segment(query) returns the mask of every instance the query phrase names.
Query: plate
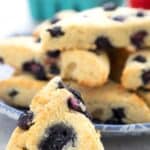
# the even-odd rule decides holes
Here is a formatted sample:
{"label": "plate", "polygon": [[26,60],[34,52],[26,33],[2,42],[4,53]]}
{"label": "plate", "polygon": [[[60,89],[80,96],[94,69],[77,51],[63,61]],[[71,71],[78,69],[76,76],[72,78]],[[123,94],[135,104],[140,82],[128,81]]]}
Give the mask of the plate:
{"label": "plate", "polygon": [[[150,123],[145,123],[143,124],[138,124],[122,125],[113,125],[99,124],[95,124],[96,129],[100,130],[102,134],[102,135],[107,136],[121,136],[130,135],[135,136],[143,134],[150,134]],[[18,120],[19,116],[24,112],[22,110],[12,107],[0,101],[0,113],[6,115],[11,118],[15,120]]]}
{"label": "plate", "polygon": [[[106,136],[119,136],[130,135],[135,136],[143,134],[150,134],[150,123],[146,123],[140,124],[139,122],[139,124],[121,125],[113,125],[99,124],[95,124],[95,127],[99,130],[100,130],[103,135]],[[2,102],[2,100],[0,100],[0,113],[6,115],[11,118],[15,120],[18,120],[19,116],[20,116],[22,112],[23,114],[23,110],[12,107]],[[7,65],[0,65],[0,80],[2,80],[11,77],[14,71],[14,69]]]}

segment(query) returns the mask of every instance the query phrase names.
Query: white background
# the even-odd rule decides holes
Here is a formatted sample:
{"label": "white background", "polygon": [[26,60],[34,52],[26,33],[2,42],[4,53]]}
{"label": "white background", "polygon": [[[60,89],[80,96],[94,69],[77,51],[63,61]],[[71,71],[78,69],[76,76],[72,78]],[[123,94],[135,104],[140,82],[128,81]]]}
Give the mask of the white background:
{"label": "white background", "polygon": [[0,0],[0,37],[3,37],[5,35],[10,35],[11,33],[15,33],[20,31],[23,32],[30,31],[32,27],[32,21],[30,17],[28,9],[27,0]]}

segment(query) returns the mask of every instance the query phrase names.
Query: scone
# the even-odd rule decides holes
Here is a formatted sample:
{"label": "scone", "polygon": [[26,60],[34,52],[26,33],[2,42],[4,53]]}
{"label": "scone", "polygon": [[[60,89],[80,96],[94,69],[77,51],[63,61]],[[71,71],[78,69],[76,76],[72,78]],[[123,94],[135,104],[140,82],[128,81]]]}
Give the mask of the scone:
{"label": "scone", "polygon": [[48,27],[53,24],[54,24],[63,19],[71,17],[77,13],[76,11],[72,10],[64,10],[62,11],[61,11],[57,13],[56,14],[54,17],[49,20],[47,20],[43,22],[35,28],[33,32],[33,36],[38,39],[38,37],[40,41],[40,35],[42,31],[43,31]]}
{"label": "scone", "polygon": [[123,70],[122,76],[121,78],[121,82],[124,87],[128,89],[135,90],[140,88],[149,89],[150,89],[150,53],[149,49],[141,51],[140,51],[133,54],[129,57]]}
{"label": "scone", "polygon": [[[41,90],[44,92],[40,92],[40,101],[43,102],[42,98],[48,100],[48,102],[39,113],[35,113],[31,111],[21,115],[18,122],[18,126],[13,133],[7,146],[6,150],[65,150],[104,150],[103,146],[100,140],[100,135],[96,131],[94,127],[88,118],[83,114],[87,111],[85,107],[81,100],[66,89],[62,87],[57,89],[50,86],[54,84],[49,82],[46,87]],[[52,88],[53,90],[49,96],[49,94]]]}
{"label": "scone", "polygon": [[[13,42],[9,45],[8,42],[3,45],[6,49],[3,49],[6,51],[0,51],[0,56],[3,58],[4,62],[15,67],[18,72],[22,73],[26,73],[32,75],[37,79],[40,80],[48,80],[52,77],[60,74],[63,79],[72,79],[76,81],[80,84],[92,87],[99,86],[105,83],[106,82],[109,75],[110,69],[109,64],[109,60],[106,53],[102,52],[97,52],[97,54],[89,51],[78,50],[70,51],[65,51],[61,53],[60,52],[59,50],[47,51],[46,53],[44,52],[40,49],[29,49],[28,46],[24,50],[23,45],[19,46],[22,44],[27,45],[25,41],[27,41],[22,39],[22,43],[17,40],[13,39],[13,40],[9,39],[8,41],[12,41]],[[38,44],[30,41],[31,46],[34,45],[40,45]],[[10,47],[11,44],[12,47]],[[2,43],[0,46],[1,47]]]}
{"label": "scone", "polygon": [[99,88],[92,88],[82,87],[78,85],[74,82],[68,82],[69,85],[75,89],[77,89],[81,94],[82,95],[88,110],[92,115],[94,119],[92,119],[98,123],[113,124],[122,124],[135,123],[139,123],[150,122],[150,110],[149,108],[142,98],[141,98],[134,93],[130,92],[125,89],[120,85],[112,82],[111,81]]}
{"label": "scone", "polygon": [[110,68],[109,59],[106,53],[104,52],[99,52],[96,54],[92,52],[88,51],[79,50],[69,51],[64,51],[62,52],[58,50],[53,50],[55,51],[47,51],[46,54],[43,59],[44,59],[44,65],[46,68],[46,72],[48,72],[50,77],[52,76],[61,75],[61,76],[63,79],[72,80],[70,79],[74,80],[80,84],[83,85],[90,87],[94,87],[103,85],[108,79],[109,74],[110,72]]}
{"label": "scone", "polygon": [[[13,37],[15,38],[11,38],[0,40],[0,59],[4,61],[2,62],[10,65],[16,69],[16,73],[19,74],[23,72],[29,73],[34,75],[36,79],[42,80],[46,80],[46,74],[43,66],[40,61],[41,53],[40,43],[37,43],[33,37]],[[32,67],[32,71],[31,68],[29,66],[30,64]]]}
{"label": "scone", "polygon": [[87,50],[92,49],[102,49],[123,48],[128,47],[132,49],[139,49],[144,48],[150,46],[150,34],[149,30],[150,26],[150,11],[138,9],[122,7],[103,7],[96,8],[79,13],[70,18],[60,21],[54,24],[46,29],[41,33],[42,45],[43,49],[46,50],[60,49],[63,50],[73,49],[75,48]]}
{"label": "scone", "polygon": [[36,93],[47,83],[45,82],[39,81],[28,76],[23,75],[21,76],[15,76],[5,80],[1,80],[0,83],[0,98],[5,102],[11,105],[19,107],[26,107],[28,108],[31,102],[31,100]]}

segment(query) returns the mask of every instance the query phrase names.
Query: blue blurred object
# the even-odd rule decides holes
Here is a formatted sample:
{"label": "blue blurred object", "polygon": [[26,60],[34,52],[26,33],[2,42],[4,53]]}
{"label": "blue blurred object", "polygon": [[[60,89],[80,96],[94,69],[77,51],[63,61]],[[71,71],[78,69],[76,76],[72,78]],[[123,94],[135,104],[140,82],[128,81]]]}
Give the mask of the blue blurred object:
{"label": "blue blurred object", "polygon": [[30,11],[33,18],[33,19],[38,21],[46,19],[51,17],[57,12],[66,9],[73,9],[79,11],[90,8],[102,5],[105,3],[110,2],[112,2],[118,5],[122,5],[123,1],[124,0],[28,0]]}

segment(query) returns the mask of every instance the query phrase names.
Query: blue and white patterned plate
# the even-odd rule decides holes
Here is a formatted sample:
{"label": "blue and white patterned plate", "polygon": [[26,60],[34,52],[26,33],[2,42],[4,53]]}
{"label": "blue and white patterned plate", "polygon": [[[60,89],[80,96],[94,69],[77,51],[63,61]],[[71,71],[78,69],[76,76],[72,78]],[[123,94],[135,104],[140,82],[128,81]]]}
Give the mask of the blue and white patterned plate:
{"label": "blue and white patterned plate", "polygon": [[[104,136],[115,136],[132,135],[137,135],[146,134],[150,134],[150,123],[145,123],[143,124],[139,124],[121,125],[111,125],[99,124],[95,124],[96,128],[100,130]],[[23,111],[7,105],[0,100],[0,113],[6,115],[11,118],[17,120]],[[7,65],[0,65],[0,80],[2,80],[10,77],[11,76],[12,76],[14,69]]]}
{"label": "blue and white patterned plate", "polygon": [[[95,124],[96,128],[100,130],[104,136],[119,136],[130,135],[134,136],[144,134],[150,134],[150,123],[146,123],[144,124],[138,124],[122,125],[111,125],[99,124]],[[13,107],[9,106],[6,104],[0,101],[0,113],[1,113],[8,116],[9,117],[13,119],[17,120],[23,111],[20,110]]]}

